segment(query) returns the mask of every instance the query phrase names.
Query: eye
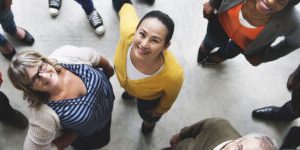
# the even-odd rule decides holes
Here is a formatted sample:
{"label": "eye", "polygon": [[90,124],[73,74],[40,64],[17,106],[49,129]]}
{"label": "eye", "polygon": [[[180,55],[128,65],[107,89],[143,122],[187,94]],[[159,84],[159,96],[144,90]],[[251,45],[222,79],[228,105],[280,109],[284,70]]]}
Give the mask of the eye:
{"label": "eye", "polygon": [[145,33],[141,32],[139,32],[139,33],[141,37],[145,37]]}

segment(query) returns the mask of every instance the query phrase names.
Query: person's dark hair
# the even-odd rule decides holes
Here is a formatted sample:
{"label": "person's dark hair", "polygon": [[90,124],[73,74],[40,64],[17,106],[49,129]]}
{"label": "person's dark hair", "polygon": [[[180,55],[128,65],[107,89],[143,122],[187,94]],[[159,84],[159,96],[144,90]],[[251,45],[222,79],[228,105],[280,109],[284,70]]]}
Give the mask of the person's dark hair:
{"label": "person's dark hair", "polygon": [[169,43],[169,42],[171,39],[173,35],[174,29],[174,23],[172,19],[171,20],[170,16],[158,10],[154,10],[147,13],[147,14],[143,16],[143,17],[138,24],[137,29],[138,29],[140,25],[145,19],[150,18],[155,18],[162,22],[164,24],[168,31],[167,35],[165,39],[165,44]]}

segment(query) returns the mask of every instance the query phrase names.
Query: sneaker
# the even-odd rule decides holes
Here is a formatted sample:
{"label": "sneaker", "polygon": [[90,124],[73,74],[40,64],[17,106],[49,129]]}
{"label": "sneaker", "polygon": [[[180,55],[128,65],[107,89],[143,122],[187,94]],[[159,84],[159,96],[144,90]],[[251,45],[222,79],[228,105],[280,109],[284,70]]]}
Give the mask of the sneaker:
{"label": "sneaker", "polygon": [[54,17],[58,16],[59,14],[60,9],[62,4],[62,0],[48,0],[49,6],[49,11],[51,16]]}
{"label": "sneaker", "polygon": [[100,15],[97,11],[98,10],[93,10],[92,12],[87,15],[89,22],[92,27],[95,31],[96,34],[98,35],[102,35],[105,31],[105,30],[102,17]]}

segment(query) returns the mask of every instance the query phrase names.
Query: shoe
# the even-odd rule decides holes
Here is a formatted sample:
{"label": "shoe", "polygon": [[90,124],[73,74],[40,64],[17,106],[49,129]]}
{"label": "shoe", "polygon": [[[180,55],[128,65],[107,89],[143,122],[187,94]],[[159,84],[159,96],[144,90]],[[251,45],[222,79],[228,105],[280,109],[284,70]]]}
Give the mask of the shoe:
{"label": "shoe", "polygon": [[1,46],[1,49],[7,49],[2,51],[12,51],[9,53],[5,53],[1,52],[1,53],[6,59],[11,60],[12,60],[12,58],[16,53],[16,51],[14,47],[7,41],[7,43],[3,46]]}
{"label": "shoe", "polygon": [[49,8],[50,15],[53,17],[55,17],[59,15],[60,9],[62,4],[62,0],[48,0]]}
{"label": "shoe", "polygon": [[6,123],[10,125],[17,128],[24,129],[28,126],[28,121],[26,117],[20,112],[16,110],[15,109],[15,113],[14,117],[7,119],[3,120],[5,124]]}
{"label": "shoe", "polygon": [[27,30],[23,29],[25,32],[25,37],[21,40],[20,41],[25,44],[30,46],[33,45],[34,41],[35,41],[33,37]]}
{"label": "shoe", "polygon": [[154,122],[151,126],[147,126],[143,120],[142,127],[142,132],[145,136],[146,135],[152,132],[156,125]]}
{"label": "shoe", "polygon": [[128,93],[129,92],[124,91],[121,96],[124,100],[133,100],[136,98]]}
{"label": "shoe", "polygon": [[289,114],[286,114],[281,111],[281,107],[269,106],[267,107],[265,107],[257,109],[252,111],[252,115],[254,118],[266,120],[275,121],[291,121],[295,119],[293,117],[288,115]]}
{"label": "shoe", "polygon": [[90,24],[95,31],[96,34],[98,35],[102,35],[105,31],[105,30],[102,17],[100,15],[97,11],[98,10],[93,10],[92,12],[88,14],[88,17],[87,15]]}

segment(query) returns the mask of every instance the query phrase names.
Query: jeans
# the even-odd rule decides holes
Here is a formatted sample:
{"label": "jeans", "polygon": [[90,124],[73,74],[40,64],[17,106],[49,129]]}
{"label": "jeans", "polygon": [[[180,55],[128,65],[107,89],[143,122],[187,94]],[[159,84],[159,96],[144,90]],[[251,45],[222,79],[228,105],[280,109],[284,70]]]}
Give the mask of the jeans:
{"label": "jeans", "polygon": [[143,120],[148,122],[151,123],[155,123],[162,117],[152,117],[152,115],[146,111],[149,111],[154,108],[159,104],[160,100],[161,99],[153,100],[147,100],[137,99],[137,106],[139,114]]}
{"label": "jeans", "polygon": [[[2,27],[4,31],[10,34],[15,34],[17,30],[16,24],[15,23],[13,14],[11,10],[9,9],[7,9],[0,12],[0,22]],[[0,35],[0,45],[2,46],[6,44],[7,42],[6,38],[1,34]]]}
{"label": "jeans", "polygon": [[230,59],[235,57],[240,54],[242,49],[233,41],[229,38],[227,34],[224,30],[222,26],[219,21],[218,15],[215,15],[209,20],[207,28],[207,32],[204,39],[203,43],[205,47],[209,52],[213,50],[214,48],[219,47],[219,48],[216,53],[217,55],[218,56],[224,59]]}
{"label": "jeans", "polygon": [[74,0],[80,4],[86,13],[87,14],[91,13],[94,9],[95,10],[93,3],[93,1],[91,0]]}

